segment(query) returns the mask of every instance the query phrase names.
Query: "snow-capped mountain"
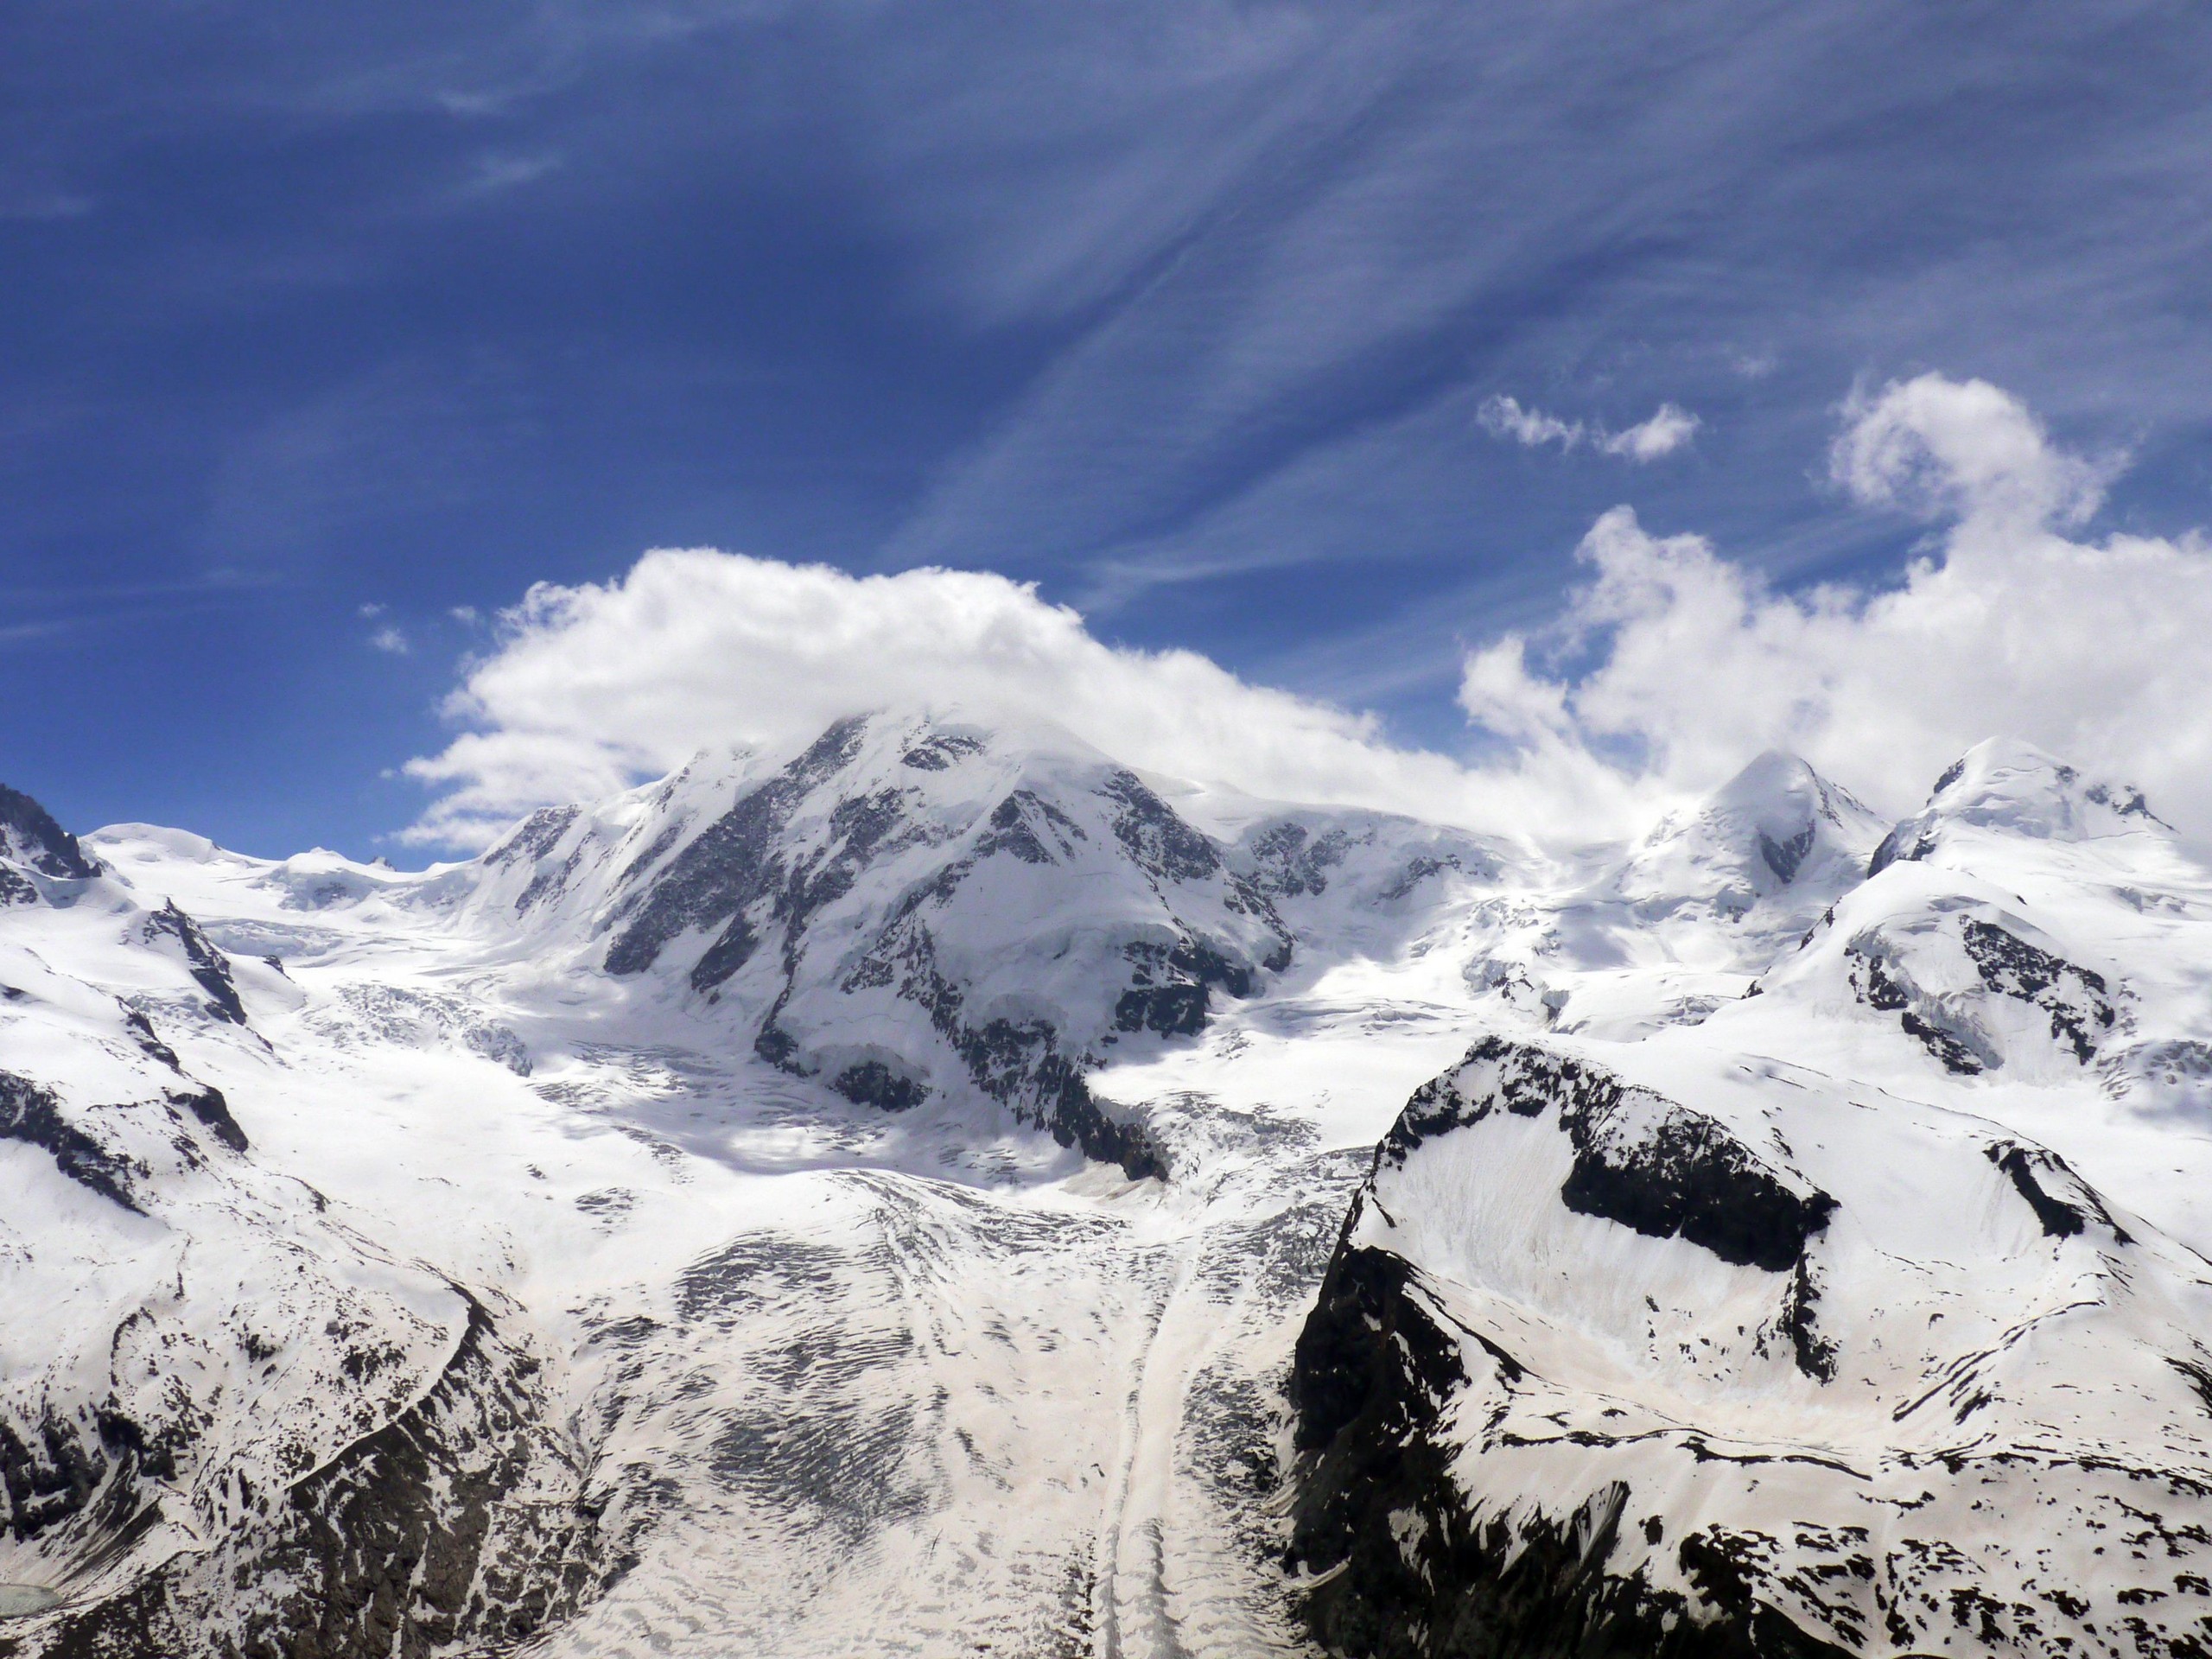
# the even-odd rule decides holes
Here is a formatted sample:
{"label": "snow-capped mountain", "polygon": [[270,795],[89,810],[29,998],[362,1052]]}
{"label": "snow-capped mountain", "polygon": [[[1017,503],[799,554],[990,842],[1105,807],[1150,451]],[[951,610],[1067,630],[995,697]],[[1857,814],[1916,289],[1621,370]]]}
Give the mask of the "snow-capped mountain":
{"label": "snow-capped mountain", "polygon": [[1356,921],[1372,931],[1435,877],[1497,871],[1497,855],[1471,838],[1373,814],[1270,815],[1229,841],[1201,833],[1139,776],[1059,732],[1010,734],[943,721],[880,718],[842,721],[780,767],[743,756],[701,760],[655,787],[599,810],[555,808],[533,816],[471,868],[424,890],[422,902],[454,906],[459,928],[557,954],[564,973],[641,984],[645,995],[695,1012],[772,1065],[858,1103],[900,1113],[932,1100],[996,1107],[1135,1175],[1165,1173],[1142,1128],[1102,1111],[1084,1082],[1111,1051],[1198,1035],[1227,1003],[1253,997],[1293,967],[1301,934],[1332,944]]}
{"label": "snow-capped mountain", "polygon": [[1764,933],[1787,927],[1823,899],[1855,884],[1889,826],[1868,808],[1795,757],[1770,751],[1761,755],[1694,812],[1669,816],[1645,836],[1612,878],[1609,887],[1638,924],[1651,927],[1683,916],[1744,921],[1757,916]]}
{"label": "snow-capped mountain", "polygon": [[[7,1530],[0,1571],[34,1611],[63,1580],[73,1611],[54,1632],[56,1652],[295,1651],[311,1637],[333,1651],[365,1651],[378,1632],[410,1618],[434,1642],[531,1628],[572,1599],[581,1577],[556,1567],[584,1523],[570,1512],[576,1469],[536,1376],[541,1365],[496,1291],[473,1292],[313,1186],[261,1159],[210,1074],[283,1070],[246,1008],[281,1015],[305,1000],[273,965],[229,958],[177,905],[119,880],[22,796],[10,797],[0,881],[11,899],[0,942],[0,1159],[8,1197],[0,1227],[7,1317],[0,1322],[0,1477]],[[410,1597],[409,1574],[435,1592]]]}
{"label": "snow-capped mountain", "polygon": [[0,1653],[443,1654],[1355,1653],[2129,1651],[2200,1631],[2212,1195],[2212,883],[2136,795],[2012,745],[1969,753],[1913,820],[1891,827],[1795,759],[1772,755],[1636,842],[1564,857],[1386,815],[1230,798],[1135,772],[1055,730],[878,714],[789,753],[716,753],[620,798],[540,811],[478,859],[411,874],[317,852],[270,862],[146,825],[72,838],[25,796],[0,795],[0,1160],[18,1197],[1,1214],[0,1335]]}
{"label": "snow-capped mountain", "polygon": [[1622,1040],[1485,1038],[1414,1095],[1378,1148],[1298,1351],[1299,1437],[1312,1456],[1293,1552],[1316,1580],[1316,1624],[1331,1642],[1358,1653],[1457,1655],[1587,1646],[1597,1651],[2183,1653],[2212,1634],[2212,1274],[2204,1093],[2174,1122],[2169,1078],[2190,1073],[2206,1020],[2208,888],[2139,798],[2017,746],[1982,745],[1944,775],[1926,811],[1885,842],[1885,857],[1739,1000],[1697,1023]]}

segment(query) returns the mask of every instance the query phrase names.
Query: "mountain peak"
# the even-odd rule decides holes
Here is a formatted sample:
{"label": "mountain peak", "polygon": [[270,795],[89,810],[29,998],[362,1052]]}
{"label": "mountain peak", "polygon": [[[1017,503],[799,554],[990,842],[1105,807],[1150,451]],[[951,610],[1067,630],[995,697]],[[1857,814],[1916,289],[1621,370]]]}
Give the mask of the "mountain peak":
{"label": "mountain peak", "polygon": [[1948,828],[1967,826],[2054,842],[2076,842],[2169,827],[2151,810],[2141,791],[2133,785],[2094,777],[2020,739],[1992,737],[1970,747],[1940,774],[1922,812],[1901,823],[1885,837],[1870,866],[1870,875],[1898,861],[1925,858]]}
{"label": "mountain peak", "polygon": [[2018,739],[1987,739],[1968,750],[1940,777],[1929,805],[1967,822],[1998,824],[2067,840],[2164,824],[2149,808],[2141,791],[2131,785],[2088,777],[2079,769]]}
{"label": "mountain peak", "polygon": [[1847,867],[1853,877],[1880,830],[1880,820],[1847,791],[1822,777],[1800,756],[1772,749],[1759,755],[1693,810],[1672,815],[1652,830],[1630,856],[1620,877],[1622,895],[1640,903],[1706,899],[1738,914],[1760,900],[1789,889],[1827,887]]}

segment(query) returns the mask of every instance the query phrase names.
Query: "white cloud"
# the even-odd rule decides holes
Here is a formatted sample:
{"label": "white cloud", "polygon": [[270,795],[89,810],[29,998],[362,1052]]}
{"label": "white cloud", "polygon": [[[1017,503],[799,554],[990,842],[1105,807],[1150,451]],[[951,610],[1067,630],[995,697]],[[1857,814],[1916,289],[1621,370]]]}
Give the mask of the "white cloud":
{"label": "white cloud", "polygon": [[475,157],[467,188],[473,194],[493,194],[534,182],[563,166],[564,157],[550,153],[520,154],[486,153]]}
{"label": "white cloud", "polygon": [[543,802],[609,794],[711,745],[799,746],[836,718],[879,707],[955,709],[988,721],[1052,721],[1127,763],[1209,785],[1293,799],[1366,802],[1454,819],[1480,815],[1470,774],[1448,758],[1389,747],[1372,721],[1276,690],[1250,685],[1197,653],[1116,649],[1091,636],[1079,615],[999,575],[928,569],[868,578],[702,550],[650,552],[619,582],[575,587],[541,585],[501,619],[499,647],[471,669],[448,711],[472,728],[437,756],[410,763],[416,778],[449,791],[409,834],[417,842],[479,844],[519,812]]}
{"label": "white cloud", "polygon": [[1881,808],[1910,811],[1948,760],[1983,736],[2010,734],[2139,784],[2186,833],[2212,827],[2212,553],[2200,538],[2075,540],[2063,531],[2109,474],[2056,448],[2021,404],[1994,388],[1929,376],[1853,400],[1834,455],[1836,476],[1863,505],[1951,514],[1939,556],[1916,562],[1893,586],[1781,593],[1696,536],[1652,537],[1625,506],[1601,516],[1580,548],[1592,573],[1546,628],[1511,634],[1467,658],[1460,698],[1472,718],[1505,744],[1503,757],[1481,766],[1389,746],[1370,719],[1241,679],[1194,652],[1122,650],[1093,637],[1078,614],[995,574],[926,569],[871,578],[705,550],[652,552],[607,585],[541,586],[499,619],[496,643],[448,702],[465,733],[409,772],[443,793],[407,836],[416,842],[477,845],[532,805],[609,794],[715,744],[797,747],[838,716],[880,707],[958,709],[987,721],[1051,720],[1131,765],[1268,798],[1362,804],[1547,840],[1619,833],[1641,815],[1719,783],[1764,747],[1793,748]]}
{"label": "white cloud", "polygon": [[1524,406],[1511,396],[1497,395],[1486,399],[1478,410],[1478,420],[1491,435],[1533,448],[1556,442],[1563,451],[1571,451],[1586,441],[1602,453],[1643,464],[1659,460],[1687,446],[1702,424],[1698,416],[1667,402],[1643,422],[1615,433],[1599,424],[1567,421],[1547,412]]}
{"label": "white cloud", "polygon": [[1586,435],[1582,423],[1570,423],[1540,410],[1526,409],[1513,397],[1498,394],[1484,401],[1478,412],[1479,423],[1494,435],[1509,438],[1529,448],[1556,441],[1563,449],[1573,449]]}
{"label": "white cloud", "polygon": [[2125,458],[2094,464],[2057,450],[2027,407],[2003,390],[1979,379],[1961,382],[1929,373],[1910,381],[1890,384],[1876,398],[1856,393],[1846,404],[1847,427],[1831,452],[1832,475],[1864,502],[1897,505],[1929,518],[1956,517],[1981,526],[2029,533],[2050,523],[2078,524],[2094,512]]}
{"label": "white cloud", "polygon": [[402,631],[396,626],[387,626],[376,631],[370,638],[369,644],[376,650],[395,655],[408,655],[410,650],[410,643]]}
{"label": "white cloud", "polygon": [[1642,423],[1602,439],[1599,446],[1605,453],[1644,463],[1668,456],[1689,443],[1702,423],[1699,418],[1671,403],[1663,403],[1653,415]]}
{"label": "white cloud", "polygon": [[1952,516],[1939,557],[1917,562],[1889,589],[1827,587],[1800,596],[1777,593],[1696,536],[1651,537],[1626,507],[1601,517],[1580,550],[1595,573],[1547,631],[1507,638],[1469,660],[1461,698],[1472,718],[1559,767],[1610,756],[1649,784],[1682,790],[1711,786],[1762,747],[1789,747],[1879,804],[1901,812],[1918,802],[1942,765],[1980,737],[2008,734],[2143,785],[2165,816],[2200,839],[2212,827],[2212,552],[2200,537],[2071,540],[2061,530],[2088,512],[2109,472],[2056,448],[2022,403],[1993,386],[1928,375],[1852,401],[1834,454],[1834,474],[1860,501]]}

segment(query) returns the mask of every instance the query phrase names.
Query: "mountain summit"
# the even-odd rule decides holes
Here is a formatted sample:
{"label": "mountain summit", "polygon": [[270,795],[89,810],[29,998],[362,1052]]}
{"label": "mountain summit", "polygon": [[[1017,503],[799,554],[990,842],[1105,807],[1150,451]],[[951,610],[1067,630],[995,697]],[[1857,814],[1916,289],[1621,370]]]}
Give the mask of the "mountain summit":
{"label": "mountain summit", "polygon": [[1649,833],[1627,861],[1618,880],[1620,894],[1653,920],[1688,904],[1707,907],[1718,915],[1740,918],[1761,905],[1800,893],[1833,893],[1854,879],[1887,826],[1871,810],[1796,756],[1769,750],[1757,758],[1693,813],[1669,817]]}

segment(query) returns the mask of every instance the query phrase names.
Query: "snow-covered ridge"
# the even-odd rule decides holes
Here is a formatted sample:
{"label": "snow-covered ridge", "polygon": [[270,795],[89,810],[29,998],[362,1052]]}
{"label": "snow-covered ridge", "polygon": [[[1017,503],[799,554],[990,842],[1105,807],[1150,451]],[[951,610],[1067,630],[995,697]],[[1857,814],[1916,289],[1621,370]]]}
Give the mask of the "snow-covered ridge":
{"label": "snow-covered ridge", "polygon": [[2132,1626],[2161,1644],[2194,1637],[2203,1610],[2183,1592],[2212,1568],[2211,1276],[2203,1260],[2115,1207],[2057,1157],[1968,1114],[1910,1104],[1790,1066],[1675,1053],[1646,1071],[1635,1054],[1487,1039],[1414,1098],[1382,1147],[1300,1347],[1300,1435],[1321,1457],[1305,1488],[1297,1551],[1310,1571],[1344,1570],[1315,1596],[1322,1633],[1351,1646],[1396,1608],[1432,1627],[1485,1626],[1507,1647],[1593,1623],[1631,1646],[1688,1624],[1710,1646],[1782,1642],[1915,1654],[1986,1645],[2132,1654]]}
{"label": "snow-covered ridge", "polygon": [[1355,1653],[1474,1654],[1541,1647],[1575,1630],[1636,1651],[2189,1653],[2205,1639],[2212,1511],[2212,1266],[2205,1260],[2212,1098],[2183,1086],[2208,1027],[2208,887],[2139,798],[2017,746],[1989,744],[1944,773],[1927,808],[1750,988],[1701,1020],[1620,1039],[1488,1038],[1414,1095],[1379,1148],[1300,1346],[1294,1390],[1307,1458],[1294,1550],[1314,1580],[1316,1628]]}
{"label": "snow-covered ridge", "polygon": [[[1639,1618],[1770,1650],[1897,1653],[2187,1639],[2204,1459],[2203,1251],[2212,1248],[2212,885],[2133,792],[2012,745],[1976,749],[1898,832],[1795,759],[1772,755],[1644,838],[1565,860],[1390,816],[1205,797],[1053,732],[889,713],[840,724],[791,753],[718,753],[613,800],[547,809],[478,859],[410,874],[319,851],[271,862],[140,824],[73,839],[20,796],[0,804],[0,1160],[22,1199],[0,1210],[0,1301],[43,1312],[0,1329],[0,1649],[452,1653],[785,1655],[956,1650],[1179,1655],[1491,1653],[1507,1624],[1444,1617],[1506,1604],[1529,1643]],[[2123,1500],[2174,1533],[2165,1584],[2135,1560],[2115,1569]]]}
{"label": "snow-covered ridge", "polygon": [[1870,874],[1898,860],[1926,858],[1936,850],[1948,832],[1962,830],[1995,830],[2058,842],[2078,842],[2134,834],[2152,834],[2167,828],[2152,811],[2139,788],[2086,777],[2078,769],[2018,741],[1988,740],[1969,750],[1940,776],[1923,810],[1894,827],[1876,852]]}

